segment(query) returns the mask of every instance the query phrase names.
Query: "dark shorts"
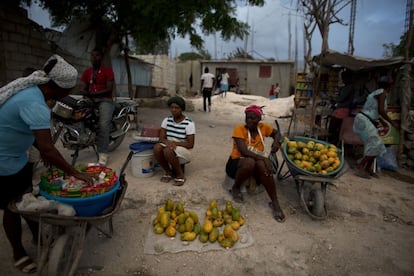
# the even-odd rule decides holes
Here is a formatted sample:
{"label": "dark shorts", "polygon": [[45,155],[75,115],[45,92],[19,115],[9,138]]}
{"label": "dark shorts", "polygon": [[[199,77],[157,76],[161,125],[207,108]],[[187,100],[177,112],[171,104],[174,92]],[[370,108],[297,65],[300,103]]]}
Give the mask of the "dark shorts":
{"label": "dark shorts", "polygon": [[240,159],[233,159],[229,158],[226,164],[226,174],[233,179],[234,179],[238,168],[238,164]]}
{"label": "dark shorts", "polygon": [[4,209],[7,208],[8,203],[14,199],[22,195],[30,190],[32,186],[32,170],[33,164],[27,163],[20,171],[15,174],[6,176],[0,176],[0,185],[1,189],[0,194],[0,209]]}

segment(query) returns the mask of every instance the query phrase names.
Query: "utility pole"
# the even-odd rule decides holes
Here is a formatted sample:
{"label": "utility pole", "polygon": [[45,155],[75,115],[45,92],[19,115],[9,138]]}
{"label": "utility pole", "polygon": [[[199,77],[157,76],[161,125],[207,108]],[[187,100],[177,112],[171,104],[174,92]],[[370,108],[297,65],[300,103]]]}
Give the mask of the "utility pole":
{"label": "utility pole", "polygon": [[217,35],[215,31],[214,36],[214,59],[217,60]]}
{"label": "utility pole", "polygon": [[351,0],[351,5],[350,22],[349,35],[348,50],[348,54],[353,55],[354,51],[354,30],[355,26],[356,8],[356,4],[357,0]]}
{"label": "utility pole", "polygon": [[414,0],[407,0],[406,12],[405,25],[405,30],[404,34],[406,38],[406,43],[404,51],[405,53],[404,55],[407,60],[410,58],[410,50],[412,46],[411,44],[413,39],[412,39],[414,31]]}
{"label": "utility pole", "polygon": [[410,17],[412,17],[412,15],[414,7],[414,0],[407,0],[406,9],[406,15],[405,20],[404,33],[408,33],[406,32],[409,31],[410,25],[413,23],[410,23]]}
{"label": "utility pole", "polygon": [[288,30],[289,34],[288,41],[288,60],[291,60],[291,14],[289,10],[288,17]]}
{"label": "utility pole", "polygon": [[[244,58],[247,58],[247,52],[248,38],[248,34],[246,34],[244,40]],[[246,21],[247,24],[249,20],[249,7],[247,10]]]}
{"label": "utility pole", "polygon": [[297,18],[295,21],[295,70],[297,70],[298,66],[298,33]]}

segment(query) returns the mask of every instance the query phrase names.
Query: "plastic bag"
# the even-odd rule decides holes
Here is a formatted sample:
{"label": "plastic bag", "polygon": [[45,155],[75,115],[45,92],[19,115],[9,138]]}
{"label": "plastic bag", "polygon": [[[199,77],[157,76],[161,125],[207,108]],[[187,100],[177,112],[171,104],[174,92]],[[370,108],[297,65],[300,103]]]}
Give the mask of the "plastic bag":
{"label": "plastic bag", "polygon": [[386,153],[381,157],[377,157],[377,167],[379,170],[384,169],[396,172],[398,171],[398,165],[396,155],[394,151],[391,147],[387,147],[386,149]]}

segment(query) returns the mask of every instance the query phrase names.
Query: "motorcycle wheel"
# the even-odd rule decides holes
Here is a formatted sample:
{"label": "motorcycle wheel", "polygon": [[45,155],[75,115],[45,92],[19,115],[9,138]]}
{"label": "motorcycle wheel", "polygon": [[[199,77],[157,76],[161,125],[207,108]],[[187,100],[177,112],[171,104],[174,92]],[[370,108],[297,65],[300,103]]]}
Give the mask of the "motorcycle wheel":
{"label": "motorcycle wheel", "polygon": [[[108,150],[110,152],[114,151],[117,147],[118,148],[123,141],[125,137],[126,133],[123,134],[115,138],[110,137],[109,145]],[[121,129],[122,124],[121,123],[113,122],[112,123],[111,133],[120,129]]]}

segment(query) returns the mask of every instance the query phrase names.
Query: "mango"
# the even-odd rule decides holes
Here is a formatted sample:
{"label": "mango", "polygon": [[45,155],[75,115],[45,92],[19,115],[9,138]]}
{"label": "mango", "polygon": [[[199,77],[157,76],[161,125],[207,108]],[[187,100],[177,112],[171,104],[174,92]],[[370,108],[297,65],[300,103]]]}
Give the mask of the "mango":
{"label": "mango", "polygon": [[230,215],[232,214],[233,206],[232,202],[230,201],[226,201],[225,208],[226,213]]}
{"label": "mango", "polygon": [[185,222],[185,228],[187,232],[189,232],[193,231],[194,226],[194,222],[192,218],[191,217],[187,217],[186,221]]}
{"label": "mango", "polygon": [[194,232],[198,235],[201,231],[201,225],[199,222],[195,224],[193,229],[193,233]]}
{"label": "mango", "polygon": [[185,224],[186,218],[184,214],[182,212],[178,217],[177,221],[179,225],[180,224],[181,226],[181,224]]}
{"label": "mango", "polygon": [[232,229],[237,231],[240,227],[240,225],[238,221],[233,221],[231,224]]}
{"label": "mango", "polygon": [[214,243],[217,239],[219,235],[219,231],[218,228],[214,227],[210,233],[209,234],[209,241],[212,243]]}
{"label": "mango", "polygon": [[232,220],[234,221],[238,221],[240,218],[240,212],[238,208],[236,207],[234,207],[232,211]]}
{"label": "mango", "polygon": [[231,237],[227,237],[229,238],[235,242],[237,242],[239,238],[239,236],[237,232],[235,231],[233,231],[230,236]]}
{"label": "mango", "polygon": [[209,209],[207,210],[206,211],[206,215],[205,213],[206,218],[210,218],[212,215],[212,213],[210,209]]}
{"label": "mango", "polygon": [[170,212],[163,212],[161,215],[160,219],[159,220],[161,226],[165,228],[170,224]]}
{"label": "mango", "polygon": [[191,241],[195,240],[196,236],[197,235],[193,232],[185,232],[181,234],[181,240],[184,241]]}
{"label": "mango", "polygon": [[218,200],[214,199],[210,201],[209,205],[209,209],[212,209],[217,208],[218,204],[217,205],[217,201]]}
{"label": "mango", "polygon": [[165,231],[165,234],[170,237],[174,237],[176,236],[176,232],[177,232],[175,228],[176,227],[174,227],[170,225],[170,226],[167,227]]}
{"label": "mango", "polygon": [[178,225],[178,229],[177,227],[178,232],[182,233],[186,232],[186,229],[185,224],[182,224]]}
{"label": "mango", "polygon": [[223,241],[225,238],[223,233],[220,233],[217,239],[217,240],[219,243]]}
{"label": "mango", "polygon": [[230,238],[233,234],[234,231],[232,227],[230,226],[232,225],[227,224],[229,225],[225,225],[223,231],[223,233],[226,238]]}
{"label": "mango", "polygon": [[235,243],[232,239],[228,238],[226,238],[218,244],[222,245],[221,246],[227,249],[233,247]]}
{"label": "mango", "polygon": [[226,214],[223,216],[224,222],[224,224],[231,224],[233,220],[232,217],[232,215],[230,214]]}
{"label": "mango", "polygon": [[165,209],[165,205],[162,206],[158,209],[157,216],[158,221],[160,221],[161,215],[166,211]]}
{"label": "mango", "polygon": [[219,212],[217,208],[217,207],[211,209],[212,215],[210,216],[214,219],[218,218],[219,216]]}
{"label": "mango", "polygon": [[157,234],[162,234],[164,231],[164,227],[162,227],[159,223],[155,225],[154,228],[154,232]]}
{"label": "mango", "polygon": [[214,219],[213,224],[214,227],[219,227],[223,225],[224,223],[224,219],[219,217],[219,218]]}
{"label": "mango", "polygon": [[238,222],[239,222],[240,226],[243,226],[245,224],[245,220],[243,216],[241,215],[240,214],[240,218]]}
{"label": "mango", "polygon": [[199,220],[198,215],[193,211],[189,211],[190,216],[192,219],[195,225],[196,224],[200,221]]}
{"label": "mango", "polygon": [[165,210],[168,211],[173,211],[174,203],[172,199],[167,199],[165,205]]}
{"label": "mango", "polygon": [[184,206],[183,202],[178,202],[175,207],[175,211],[177,214],[178,215],[182,214],[184,211]]}
{"label": "mango", "polygon": [[206,233],[202,233],[204,232],[200,233],[199,237],[199,241],[203,243],[206,243],[209,239],[209,235]]}
{"label": "mango", "polygon": [[206,233],[210,233],[213,229],[213,226],[212,222],[208,219],[206,219],[204,223],[202,229],[203,227],[203,231]]}

